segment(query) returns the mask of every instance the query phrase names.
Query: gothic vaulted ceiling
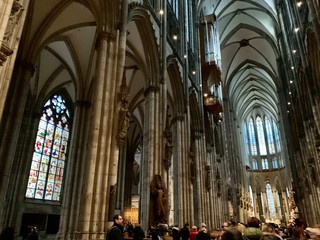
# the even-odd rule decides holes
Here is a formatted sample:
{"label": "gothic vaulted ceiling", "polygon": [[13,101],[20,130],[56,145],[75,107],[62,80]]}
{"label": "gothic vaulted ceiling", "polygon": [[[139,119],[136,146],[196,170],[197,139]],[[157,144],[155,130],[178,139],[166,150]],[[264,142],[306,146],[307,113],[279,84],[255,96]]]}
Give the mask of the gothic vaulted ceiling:
{"label": "gothic vaulted ceiling", "polygon": [[242,121],[252,114],[263,111],[268,113],[278,120],[278,104],[277,89],[279,84],[277,64],[278,52],[277,38],[278,26],[277,17],[274,0],[199,0],[197,8],[205,16],[213,13],[217,16],[218,28],[220,34],[222,69],[222,83],[223,95],[229,99],[231,107],[238,121]]}
{"label": "gothic vaulted ceiling", "polygon": [[[198,0],[197,5],[198,13],[206,14],[216,13],[220,35],[222,66],[222,84],[224,97],[228,98],[232,109],[238,121],[242,121],[256,111],[263,110],[268,112],[278,120],[278,105],[277,88],[279,84],[277,65],[278,51],[276,35],[278,26],[274,0]],[[35,1],[30,11],[39,13],[40,15],[29,15],[29,30],[25,40],[35,48],[28,51],[33,55],[30,59],[37,57],[38,69],[31,86],[36,96],[46,96],[57,87],[65,86],[74,100],[78,98],[89,98],[88,91],[83,93],[81,89],[90,89],[91,81],[95,67],[94,63],[95,55],[91,54],[95,46],[95,18],[88,8],[76,1]],[[135,37],[134,24],[131,24],[128,42]],[[137,72],[134,67],[138,64],[132,62],[126,62],[131,67],[128,71]],[[140,45],[132,42],[133,49],[137,50]],[[140,74],[134,74],[140,78]],[[136,97],[131,94],[130,98]],[[131,76],[127,76],[128,81]]]}

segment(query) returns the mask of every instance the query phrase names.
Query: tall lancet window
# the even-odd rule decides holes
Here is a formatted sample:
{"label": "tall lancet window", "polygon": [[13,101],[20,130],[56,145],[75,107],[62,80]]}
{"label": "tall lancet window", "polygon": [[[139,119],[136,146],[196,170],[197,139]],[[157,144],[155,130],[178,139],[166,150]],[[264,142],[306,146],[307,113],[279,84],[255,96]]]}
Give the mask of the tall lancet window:
{"label": "tall lancet window", "polygon": [[175,15],[176,19],[179,19],[179,0],[168,0],[168,3],[172,10]]}
{"label": "tall lancet window", "polygon": [[60,201],[66,160],[66,154],[68,147],[70,132],[70,125],[71,121],[70,117],[70,113],[62,96],[58,95],[55,95],[47,101],[43,107],[37,133],[29,176],[27,188],[25,196],[26,198],[39,199],[53,201]]}
{"label": "tall lancet window", "polygon": [[249,130],[250,146],[251,154],[253,155],[257,155],[257,149],[255,133],[254,126],[253,118],[251,118],[249,122]]}
{"label": "tall lancet window", "polygon": [[274,154],[275,152],[275,143],[273,135],[272,126],[270,121],[268,117],[265,117],[265,122],[267,138],[268,142],[269,152],[270,154]]}
{"label": "tall lancet window", "polygon": [[276,149],[277,147],[277,152],[280,152],[281,150],[280,138],[277,123],[276,125],[275,121],[273,121],[273,128],[275,137]]}
{"label": "tall lancet window", "polygon": [[276,218],[276,212],[274,200],[271,186],[268,182],[266,185],[266,189],[267,201],[270,217],[271,218]]}
{"label": "tall lancet window", "polygon": [[256,119],[257,129],[258,139],[259,145],[260,155],[267,155],[267,152],[265,139],[265,135],[263,127],[263,122],[261,118],[261,117],[258,116]]}
{"label": "tall lancet window", "polygon": [[190,49],[193,51],[194,49],[194,37],[193,30],[194,32],[193,25],[193,0],[187,0],[189,1],[185,1],[185,24],[186,34],[185,32],[186,39]]}

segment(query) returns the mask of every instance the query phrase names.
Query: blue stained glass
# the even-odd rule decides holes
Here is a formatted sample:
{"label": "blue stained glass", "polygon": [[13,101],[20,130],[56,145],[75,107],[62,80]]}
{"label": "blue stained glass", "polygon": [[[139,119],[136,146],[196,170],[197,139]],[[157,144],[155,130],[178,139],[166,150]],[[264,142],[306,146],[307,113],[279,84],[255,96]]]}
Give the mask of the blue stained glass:
{"label": "blue stained glass", "polygon": [[272,165],[273,169],[277,169],[278,167],[278,162],[276,158],[275,157],[272,161]]}
{"label": "blue stained glass", "polygon": [[280,138],[278,128],[274,120],[273,122],[273,127],[275,138],[276,145],[277,149],[277,152],[280,152],[281,150]]}
{"label": "blue stained glass", "polygon": [[257,155],[257,150],[256,139],[254,129],[254,125],[253,120],[251,117],[249,124],[249,135],[251,154],[253,155]]}
{"label": "blue stained glass", "polygon": [[263,127],[263,123],[261,117],[258,116],[256,119],[257,128],[257,132],[259,145],[260,155],[267,155],[267,152],[265,139],[265,135]]}
{"label": "blue stained glass", "polygon": [[268,160],[266,159],[262,159],[262,169],[269,169],[268,162]]}
{"label": "blue stained glass", "polygon": [[265,117],[265,121],[266,129],[267,138],[269,149],[270,154],[274,154],[275,152],[275,143],[274,139],[273,134],[271,123],[268,117]]}
{"label": "blue stained glass", "polygon": [[271,186],[268,182],[266,185],[266,192],[268,204],[269,214],[270,212],[270,218],[276,218],[276,212],[274,200]]}

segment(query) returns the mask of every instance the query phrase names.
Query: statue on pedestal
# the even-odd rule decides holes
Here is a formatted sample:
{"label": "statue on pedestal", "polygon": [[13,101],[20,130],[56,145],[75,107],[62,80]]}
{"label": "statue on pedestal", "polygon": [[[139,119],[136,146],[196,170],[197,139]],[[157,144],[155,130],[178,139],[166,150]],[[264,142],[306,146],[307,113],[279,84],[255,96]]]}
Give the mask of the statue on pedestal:
{"label": "statue on pedestal", "polygon": [[154,175],[150,185],[150,224],[151,226],[155,226],[159,224],[160,223],[167,223],[167,192],[161,177],[160,175]]}

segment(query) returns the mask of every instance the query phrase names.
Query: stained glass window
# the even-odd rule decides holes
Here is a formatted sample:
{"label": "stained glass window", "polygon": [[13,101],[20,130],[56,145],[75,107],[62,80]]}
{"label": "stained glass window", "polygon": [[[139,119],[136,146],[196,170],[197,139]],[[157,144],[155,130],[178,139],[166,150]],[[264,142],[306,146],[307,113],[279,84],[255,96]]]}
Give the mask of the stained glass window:
{"label": "stained glass window", "polygon": [[273,123],[273,127],[275,139],[276,144],[277,152],[280,152],[281,151],[280,138],[278,128],[274,120]]}
{"label": "stained glass window", "polygon": [[253,159],[252,162],[253,168],[254,170],[258,170],[258,163],[256,159]]}
{"label": "stained glass window", "polygon": [[267,152],[265,139],[265,135],[263,127],[263,122],[261,118],[261,117],[258,116],[256,119],[257,128],[257,132],[259,145],[260,154],[263,155],[267,155]]}
{"label": "stained glass window", "polygon": [[278,162],[276,158],[273,158],[272,163],[272,165],[273,169],[279,168],[278,167]]}
{"label": "stained glass window", "polygon": [[252,117],[249,122],[249,132],[250,144],[251,154],[253,155],[257,155],[257,148],[255,134],[254,127],[254,123]]}
{"label": "stained glass window", "polygon": [[269,169],[268,162],[268,160],[266,159],[262,159],[262,169]]}
{"label": "stained glass window", "polygon": [[187,0],[189,1],[185,1],[185,15],[186,21],[185,19],[186,33],[186,39],[189,46],[192,50],[194,50],[194,46],[193,41],[194,41],[193,36],[193,24],[192,26],[193,20],[193,1],[191,0]]}
{"label": "stained glass window", "polygon": [[179,0],[168,0],[168,3],[171,8],[177,19],[179,19]]}
{"label": "stained glass window", "polygon": [[54,201],[60,201],[66,157],[66,153],[68,145],[70,132],[70,113],[66,106],[65,101],[60,95],[55,95],[50,99],[48,100],[44,106],[38,127],[32,160],[31,167],[29,174],[28,184],[25,196],[27,198],[40,199]]}
{"label": "stained glass window", "polygon": [[276,218],[276,213],[274,200],[271,186],[268,182],[266,185],[266,193],[267,197],[268,205],[270,216],[270,218]]}
{"label": "stained glass window", "polygon": [[274,154],[275,152],[275,143],[273,135],[272,126],[270,121],[268,117],[265,117],[266,134],[267,134],[268,145],[270,154]]}

